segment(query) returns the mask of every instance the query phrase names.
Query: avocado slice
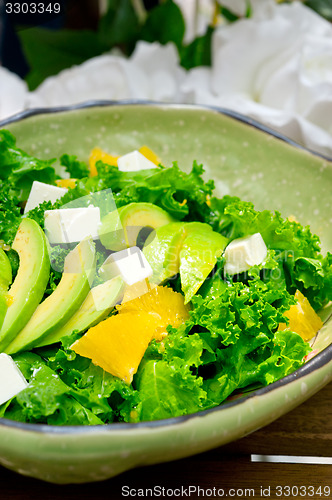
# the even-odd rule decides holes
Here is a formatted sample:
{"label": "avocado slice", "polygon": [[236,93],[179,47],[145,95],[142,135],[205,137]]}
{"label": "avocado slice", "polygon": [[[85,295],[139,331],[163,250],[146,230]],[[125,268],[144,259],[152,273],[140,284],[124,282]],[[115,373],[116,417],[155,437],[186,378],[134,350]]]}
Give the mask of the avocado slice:
{"label": "avocado slice", "polygon": [[7,294],[8,288],[12,281],[12,271],[10,263],[8,258],[6,254],[2,248],[0,248],[0,329],[7,311],[8,306],[7,301]]}
{"label": "avocado slice", "polygon": [[22,220],[13,243],[12,248],[18,253],[20,262],[17,274],[7,296],[7,301],[8,307],[0,332],[0,352],[2,352],[15,337],[22,328],[27,324],[43,296],[48,282],[50,269],[50,264],[46,238],[40,226],[33,220],[26,218]]}
{"label": "avocado slice", "polygon": [[42,339],[35,347],[40,347],[52,344],[60,341],[64,337],[70,335],[74,330],[81,332],[95,325],[107,317],[115,305],[122,298],[124,287],[124,283],[121,277],[116,277],[91,289],[81,306],[65,324]]}
{"label": "avocado slice", "polygon": [[162,282],[180,272],[182,289],[185,295],[185,303],[187,303],[198,290],[215,265],[218,257],[222,255],[224,249],[229,240],[218,233],[214,232],[208,224],[197,222],[190,223],[173,223],[160,227],[152,234],[148,238],[143,248],[143,252],[154,272],[153,277],[154,282]]}
{"label": "avocado slice", "polygon": [[153,275],[151,280],[156,283],[161,283],[178,273],[179,269],[179,254],[183,241],[187,234],[186,229],[187,223],[175,222],[160,227],[151,233],[147,239],[143,248],[143,252],[153,270]]}
{"label": "avocado slice", "polygon": [[7,256],[5,251],[1,248],[0,249],[0,285],[3,285],[7,287],[11,284],[12,280],[12,271],[10,262]]}
{"label": "avocado slice", "polygon": [[114,251],[119,251],[129,247],[136,246],[139,233],[143,227],[149,227],[154,229],[175,221],[165,210],[151,203],[131,203],[107,214],[103,219],[99,232],[101,243],[108,249]]}
{"label": "avocado slice", "polygon": [[[201,227],[195,226],[184,240],[180,253],[180,267],[179,267],[181,282],[181,286],[185,296],[185,303],[188,303],[198,290],[214,267],[218,259],[222,254],[229,240],[213,230],[207,224],[202,224]],[[208,231],[205,225],[211,229]]]}
{"label": "avocado slice", "polygon": [[11,354],[30,349],[36,346],[43,338],[57,330],[67,322],[70,318],[79,308],[86,297],[90,289],[89,283],[93,277],[95,270],[95,246],[91,237],[81,241],[67,256],[65,260],[64,271],[60,282],[54,292],[38,306],[30,320],[11,343],[6,348],[5,353]]}

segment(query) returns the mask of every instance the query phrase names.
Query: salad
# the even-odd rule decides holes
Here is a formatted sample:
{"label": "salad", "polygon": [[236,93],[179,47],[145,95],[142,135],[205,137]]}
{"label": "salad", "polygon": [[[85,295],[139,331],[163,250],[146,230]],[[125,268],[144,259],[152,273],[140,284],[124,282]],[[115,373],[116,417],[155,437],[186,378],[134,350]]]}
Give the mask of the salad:
{"label": "salad", "polygon": [[190,174],[183,172],[177,162],[166,168],[147,146],[117,158],[95,147],[87,164],[75,156],[65,154],[57,161],[34,158],[17,147],[15,139],[9,131],[1,130],[0,138],[0,417],[18,421],[59,425],[88,425],[156,420],[188,414],[218,406],[228,398],[270,384],[291,373],[303,364],[312,351],[310,343],[323,324],[317,312],[332,299],[332,254],[321,255],[319,238],[293,218],[283,219],[278,212],[256,211],[252,203],[233,196],[215,197],[213,181],[203,181],[204,168],[194,161]]}

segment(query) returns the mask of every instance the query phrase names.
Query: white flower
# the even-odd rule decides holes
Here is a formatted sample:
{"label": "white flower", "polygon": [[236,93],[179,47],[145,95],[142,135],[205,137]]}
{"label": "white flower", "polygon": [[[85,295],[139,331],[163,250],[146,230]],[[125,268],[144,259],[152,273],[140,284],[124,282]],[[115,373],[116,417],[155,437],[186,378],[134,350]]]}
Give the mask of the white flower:
{"label": "white flower", "polygon": [[[181,89],[185,94],[187,102],[216,105],[232,109],[256,119],[289,136],[294,140],[328,155],[332,156],[332,25],[298,2],[290,5],[277,5],[271,0],[256,0],[253,17],[217,29],[213,38],[213,68],[197,68],[190,71]],[[264,4],[263,10],[257,7]]]}
{"label": "white flower", "polygon": [[150,44],[145,42],[139,42],[133,54],[129,59],[114,53],[93,58],[80,65],[67,69],[52,77],[47,78],[30,96],[29,107],[69,105],[75,104],[89,100],[100,99],[118,100],[123,99],[144,99],[168,102],[179,102],[179,86],[184,77],[184,70],[179,66],[178,57],[175,47],[171,44],[163,46],[157,43]]}
{"label": "white flower", "polygon": [[0,67],[0,121],[23,110],[26,106],[28,91],[26,83],[22,80],[17,75],[2,67]]}

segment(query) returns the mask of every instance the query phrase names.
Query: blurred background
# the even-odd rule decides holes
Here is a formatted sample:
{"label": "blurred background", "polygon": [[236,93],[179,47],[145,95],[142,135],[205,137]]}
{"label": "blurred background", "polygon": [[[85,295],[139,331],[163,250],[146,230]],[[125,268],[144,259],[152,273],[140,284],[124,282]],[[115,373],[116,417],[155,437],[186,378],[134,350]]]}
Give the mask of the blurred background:
{"label": "blurred background", "polygon": [[332,156],[332,0],[313,0],[286,2],[275,0],[64,0],[16,1],[0,0],[0,119],[6,118],[24,109],[76,104],[93,99],[146,99],[165,102],[212,105],[231,109],[252,117],[304,145],[327,156]]}

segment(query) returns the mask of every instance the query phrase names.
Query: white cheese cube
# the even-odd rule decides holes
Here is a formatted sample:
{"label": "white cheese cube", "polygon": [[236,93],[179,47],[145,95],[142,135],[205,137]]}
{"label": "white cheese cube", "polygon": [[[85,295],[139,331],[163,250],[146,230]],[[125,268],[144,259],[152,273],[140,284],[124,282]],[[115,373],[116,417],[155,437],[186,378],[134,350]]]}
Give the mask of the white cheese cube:
{"label": "white cheese cube", "polygon": [[224,255],[226,261],[224,269],[227,274],[232,275],[240,273],[249,270],[252,266],[261,264],[265,259],[267,255],[267,248],[263,239],[260,233],[255,233],[255,234],[233,240],[226,248]]}
{"label": "white cheese cube", "polygon": [[24,210],[24,214],[35,208],[40,204],[46,201],[50,201],[53,203],[59,199],[67,193],[68,189],[55,186],[44,183],[38,181],[34,181]]}
{"label": "white cheese cube", "polygon": [[138,151],[134,149],[134,151],[120,157],[117,162],[118,164],[118,169],[125,172],[125,171],[129,172],[142,170],[153,169],[157,168],[157,166]]}
{"label": "white cheese cube", "polygon": [[0,353],[0,405],[1,405],[11,399],[28,386],[28,384],[22,373],[17,366],[12,357],[4,353]]}
{"label": "white cheese cube", "polygon": [[153,272],[151,267],[141,250],[136,246],[129,248],[112,254],[107,258],[102,267],[103,275],[109,279],[119,275],[121,275],[125,283],[130,286],[151,276]]}
{"label": "white cheese cube", "polygon": [[49,241],[51,244],[72,243],[81,241],[90,235],[93,239],[98,239],[98,227],[100,223],[100,209],[91,205],[90,207],[62,209],[46,211],[44,215],[45,219],[45,231]]}

